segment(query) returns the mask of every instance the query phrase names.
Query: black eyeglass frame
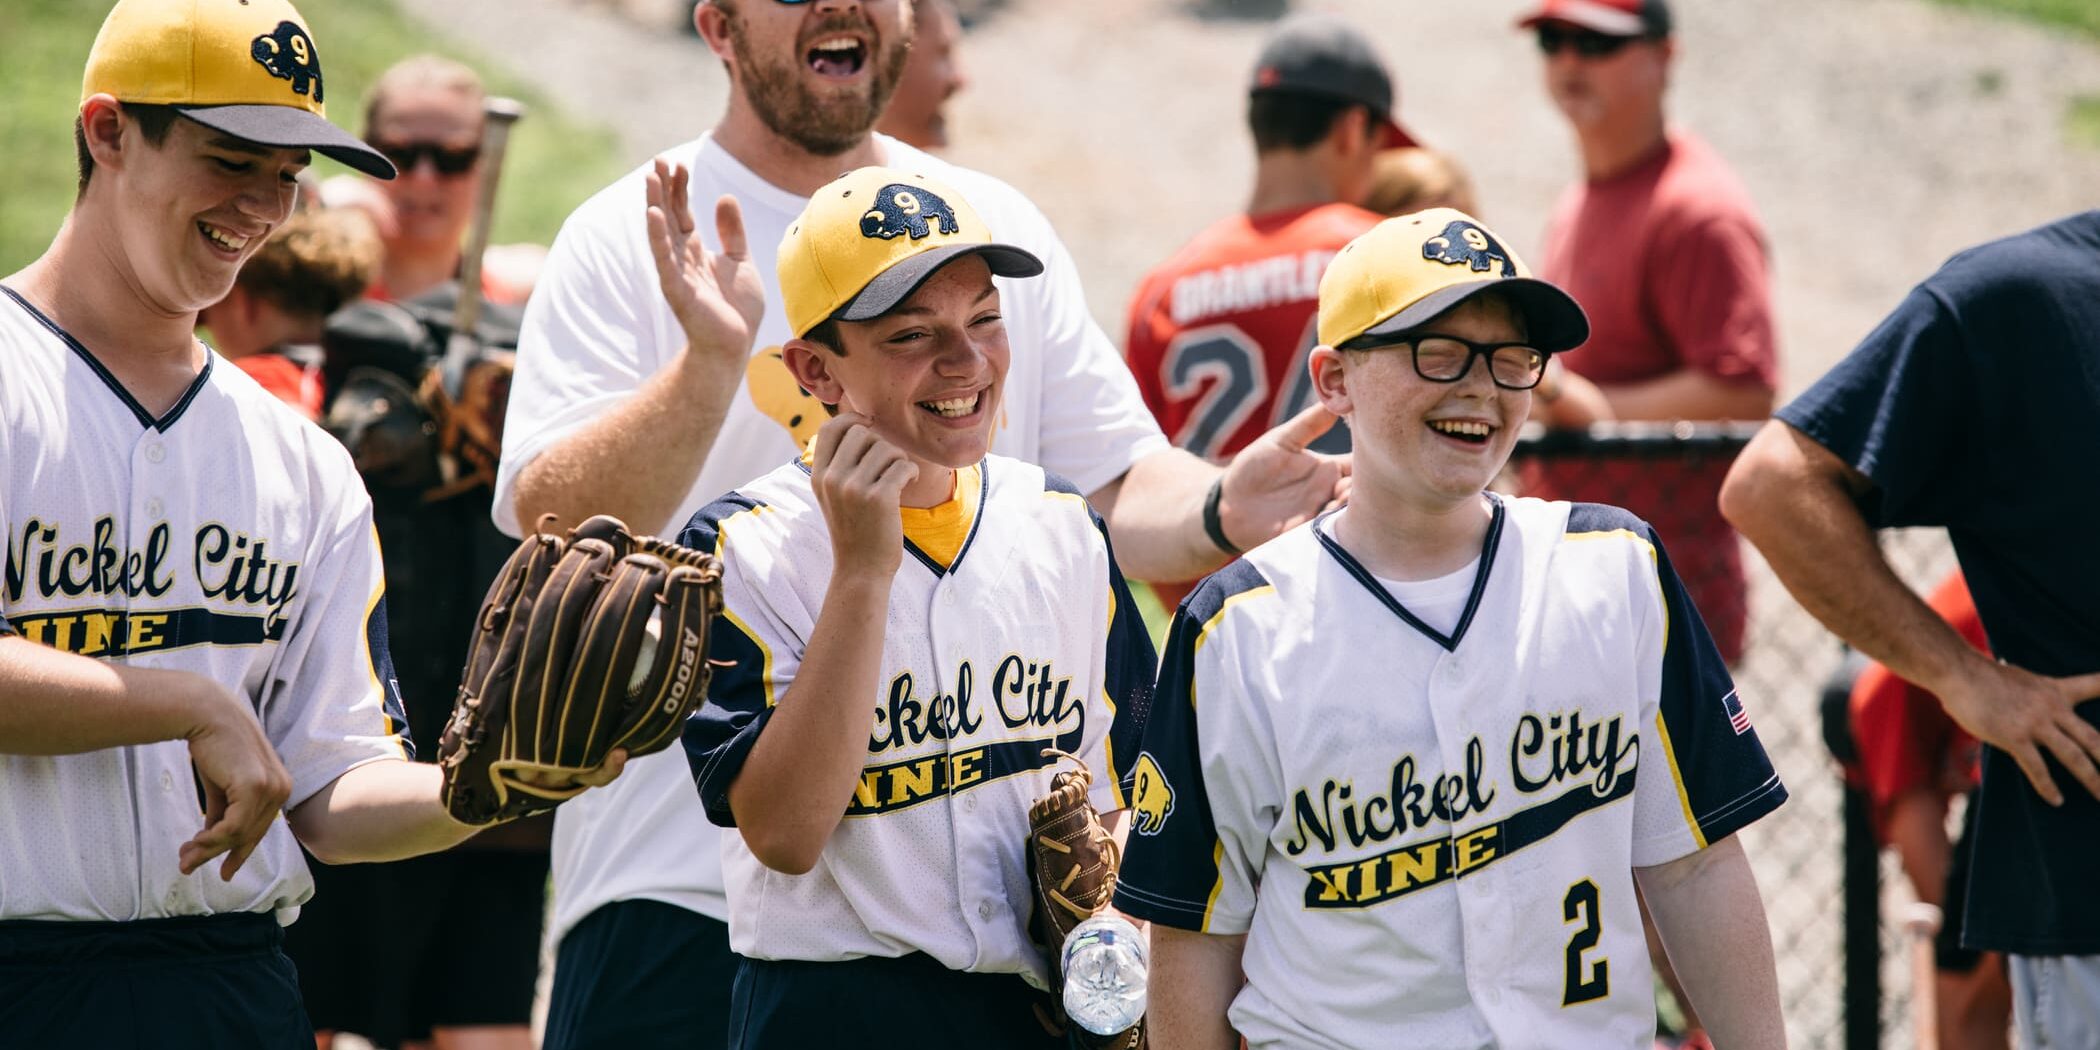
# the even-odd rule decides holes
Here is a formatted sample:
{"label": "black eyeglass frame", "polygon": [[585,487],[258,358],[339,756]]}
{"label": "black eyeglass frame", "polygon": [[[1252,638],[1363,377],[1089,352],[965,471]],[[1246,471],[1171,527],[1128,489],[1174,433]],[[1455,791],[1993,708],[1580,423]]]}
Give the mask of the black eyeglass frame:
{"label": "black eyeglass frame", "polygon": [[[1337,349],[1347,351],[1369,351],[1406,346],[1410,351],[1411,363],[1417,375],[1427,381],[1439,383],[1457,383],[1470,374],[1477,360],[1486,359],[1488,377],[1498,388],[1516,391],[1531,390],[1540,384],[1552,355],[1525,341],[1511,341],[1480,343],[1441,332],[1410,332],[1406,333],[1361,336],[1345,342]],[[1462,345],[1469,350],[1464,362],[1456,373],[1447,377],[1436,376],[1424,371],[1420,359],[1420,342],[1430,339],[1441,339]],[[1495,373],[1494,356],[1496,352],[1511,347],[1529,350],[1538,357],[1536,372],[1529,383],[1518,385],[1505,382]]]}
{"label": "black eyeglass frame", "polygon": [[393,163],[402,175],[410,174],[427,156],[436,172],[445,176],[454,177],[471,172],[481,157],[481,147],[479,143],[467,147],[454,148],[427,141],[401,142],[376,141],[369,144]]}
{"label": "black eyeglass frame", "polygon": [[1614,55],[1636,41],[1659,39],[1649,34],[1623,36],[1601,33],[1581,27],[1564,28],[1541,22],[1535,29],[1537,46],[1542,54],[1549,57],[1568,47],[1573,48],[1576,54],[1585,58],[1601,58]]}

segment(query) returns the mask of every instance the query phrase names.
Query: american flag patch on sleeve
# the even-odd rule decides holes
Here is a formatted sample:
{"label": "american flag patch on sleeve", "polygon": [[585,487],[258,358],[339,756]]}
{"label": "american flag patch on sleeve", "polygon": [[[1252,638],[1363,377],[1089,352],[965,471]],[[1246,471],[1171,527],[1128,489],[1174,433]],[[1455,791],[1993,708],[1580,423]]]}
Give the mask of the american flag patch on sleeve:
{"label": "american flag patch on sleeve", "polygon": [[1740,736],[1752,727],[1746,710],[1742,704],[1736,690],[1731,689],[1723,699],[1722,704],[1735,734]]}

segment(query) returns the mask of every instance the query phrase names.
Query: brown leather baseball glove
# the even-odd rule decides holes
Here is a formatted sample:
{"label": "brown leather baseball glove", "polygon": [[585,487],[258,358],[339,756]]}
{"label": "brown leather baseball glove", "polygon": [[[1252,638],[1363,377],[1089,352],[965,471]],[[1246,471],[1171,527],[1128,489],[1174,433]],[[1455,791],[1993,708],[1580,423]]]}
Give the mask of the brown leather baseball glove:
{"label": "brown leather baseball glove", "polygon": [[1049,952],[1053,982],[1053,1028],[1068,1027],[1080,1047],[1140,1050],[1145,1046],[1143,1022],[1114,1036],[1096,1036],[1065,1019],[1055,994],[1063,989],[1058,964],[1066,937],[1083,921],[1111,905],[1120,864],[1120,851],[1087,796],[1092,774],[1078,757],[1051,748],[1043,754],[1071,760],[1073,767],[1054,773],[1050,792],[1030,806],[1029,867],[1035,898],[1030,932]]}
{"label": "brown leather baseball glove", "polygon": [[705,696],[710,670],[706,653],[711,619],[720,609],[720,566],[714,555],[631,534],[617,519],[597,515],[560,538],[542,531],[526,539],[495,579],[482,605],[454,712],[440,741],[438,760],[444,772],[443,801],[453,818],[478,827],[545,812],[585,789],[575,779],[598,769],[616,748],[633,758],[662,750],[677,740],[687,717]]}

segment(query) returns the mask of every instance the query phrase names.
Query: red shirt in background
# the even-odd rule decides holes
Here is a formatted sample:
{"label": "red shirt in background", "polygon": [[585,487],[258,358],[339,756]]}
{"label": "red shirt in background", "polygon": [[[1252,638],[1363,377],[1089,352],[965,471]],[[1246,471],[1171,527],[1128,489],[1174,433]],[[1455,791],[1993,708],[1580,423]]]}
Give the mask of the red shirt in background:
{"label": "red shirt in background", "polygon": [[[1850,723],[1859,758],[1848,779],[1867,792],[1876,833],[1886,844],[1886,821],[1896,799],[1917,788],[1938,788],[1952,795],[1974,788],[1979,781],[1979,745],[1949,717],[1935,695],[1900,678],[1879,662],[1868,665],[1855,681],[1849,699]],[[1926,603],[1976,649],[1989,652],[1986,634],[1962,575],[1958,571],[1945,579],[1929,596]]]}
{"label": "red shirt in background", "polygon": [[[1304,361],[1315,342],[1318,284],[1335,252],[1382,220],[1380,215],[1343,202],[1253,216],[1235,215],[1210,225],[1141,281],[1130,308],[1126,357],[1145,402],[1176,446],[1221,463],[1269,429],[1315,402]],[[1314,447],[1329,452],[1347,449],[1346,431],[1339,426]],[[1172,609],[1190,587],[1154,585],[1164,605]]]}
{"label": "red shirt in background", "polygon": [[233,363],[250,376],[265,389],[299,411],[310,421],[318,420],[322,411],[323,385],[318,367],[303,366],[281,353],[265,351],[234,359]]}
{"label": "red shirt in background", "polygon": [[[1656,156],[1623,174],[1570,187],[1558,203],[1549,224],[1540,274],[1572,294],[1589,316],[1593,332],[1587,344],[1562,356],[1566,368],[1602,385],[1639,382],[1686,368],[1777,389],[1777,354],[1764,233],[1746,190],[1712,150],[1689,134],[1673,133]],[[1718,512],[1718,493],[1730,461],[1724,457],[1701,463],[1638,461],[1537,463],[1523,474],[1529,495],[1607,503],[1627,508],[1653,524],[1725,658],[1732,664],[1741,658],[1748,605],[1738,538]]]}

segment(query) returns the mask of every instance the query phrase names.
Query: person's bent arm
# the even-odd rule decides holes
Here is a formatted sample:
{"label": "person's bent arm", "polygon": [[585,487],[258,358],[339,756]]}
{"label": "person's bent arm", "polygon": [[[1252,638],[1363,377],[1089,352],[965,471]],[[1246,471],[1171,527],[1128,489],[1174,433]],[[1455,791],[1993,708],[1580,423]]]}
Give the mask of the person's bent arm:
{"label": "person's bent arm", "polygon": [[[440,799],[444,773],[438,765],[383,758],[348,770],[287,814],[288,823],[307,850],[324,863],[336,864],[392,861],[444,850],[462,842],[484,829],[455,821]],[[624,768],[626,753],[616,748],[599,769],[573,778],[544,776],[533,779],[549,788],[578,784],[594,787],[610,783]]]}
{"label": "person's bent arm", "polygon": [[15,635],[0,634],[0,743],[0,753],[24,755],[70,755],[123,746],[191,738],[202,732],[224,731],[223,722],[256,726],[247,741],[259,755],[270,749],[253,717],[236,718],[245,702],[215,682],[192,672],[120,665],[60,651]]}
{"label": "person's bent arm", "polygon": [[1768,384],[1756,379],[1729,380],[1698,369],[1683,368],[1649,380],[1618,384],[1598,384],[1596,388],[1610,408],[1612,418],[1640,421],[1711,420],[1760,420],[1768,418],[1775,407],[1776,393]]}
{"label": "person's bent arm", "polygon": [[1769,928],[1754,874],[1737,838],[1732,836],[1677,860],[1635,871],[1637,881],[1676,971],[1715,1046],[1734,1050],[1765,1050],[1787,1046]]}
{"label": "person's bent arm", "polygon": [[301,843],[317,859],[330,864],[391,861],[446,849],[467,839],[479,829],[454,821],[439,799],[444,776],[439,766],[396,759],[382,759],[350,769],[288,813],[288,822]]}
{"label": "person's bent arm", "polygon": [[543,514],[554,514],[563,526],[575,526],[595,514],[611,514],[639,531],[661,534],[670,531],[676,514],[718,436],[742,375],[742,367],[687,349],[669,367],[650,378],[632,398],[548,447],[519,470],[513,502],[520,530],[529,535]]}
{"label": "person's bent arm", "polygon": [[2100,798],[2100,732],[2074,713],[2076,703],[2100,694],[2100,672],[2054,679],[1998,663],[1978,652],[1897,577],[1882,554],[1857,502],[1871,487],[1872,482],[1807,435],[1776,420],[1762,428],[1737,459],[1725,480],[1719,503],[1724,516],[1760,550],[1795,599],[1830,630],[1899,676],[1937,695],[1951,717],[1973,736],[2011,754],[2044,799],[2059,805],[2062,796],[2040,755],[2044,747],[2096,796]]}
{"label": "person's bent arm", "polygon": [[13,635],[0,635],[0,754],[67,755],[129,745],[184,739],[207,796],[204,829],[178,849],[179,868],[185,875],[222,853],[221,878],[230,880],[277,817],[292,789],[292,778],[276,754],[247,701],[211,679],[189,672],[119,665],[61,652]]}
{"label": "person's bent arm", "polygon": [[1534,388],[1530,418],[1550,428],[1576,428],[1616,418],[1612,406],[1598,386],[1586,378],[1565,368],[1556,357],[1549,360],[1546,371],[1538,387]]}
{"label": "person's bent arm", "polygon": [[832,537],[834,560],[831,579],[801,666],[727,791],[740,834],[762,864],[789,875],[810,871],[845,812],[866,761],[879,683],[890,590],[902,559],[901,491],[916,475],[916,467],[901,451],[876,436],[866,416],[844,412],[826,422],[817,435],[811,482]]}
{"label": "person's bent arm", "polygon": [[1240,451],[1223,471],[1184,450],[1168,447],[1143,456],[1121,477],[1089,494],[1089,502],[1107,523],[1120,567],[1132,578],[1175,583],[1198,578],[1222,565],[1231,558],[1210,536],[1204,521],[1204,507],[1212,483],[1223,477],[1218,513],[1225,540],[1240,550],[1250,549],[1310,518],[1347,495],[1349,457],[1310,452],[1309,447],[1339,419],[1317,404],[1268,432]]}
{"label": "person's bent arm", "polygon": [[682,523],[672,521],[717,439],[743,377],[764,304],[761,280],[749,256],[740,210],[733,196],[718,200],[715,217],[721,253],[710,253],[701,245],[690,210],[687,170],[661,161],[647,180],[649,238],[662,290],[689,342],[667,368],[645,380],[633,396],[550,446],[521,468],[514,485],[513,505],[520,530],[529,534],[542,515],[551,513],[570,526],[598,513],[610,514],[643,531],[669,532]]}
{"label": "person's bent arm", "polygon": [[1227,1019],[1227,1010],[1244,983],[1241,961],[1247,936],[1206,934],[1153,923],[1150,933],[1151,966],[1148,981],[1146,1028],[1149,1045],[1157,1050],[1235,1050],[1240,1041]]}

